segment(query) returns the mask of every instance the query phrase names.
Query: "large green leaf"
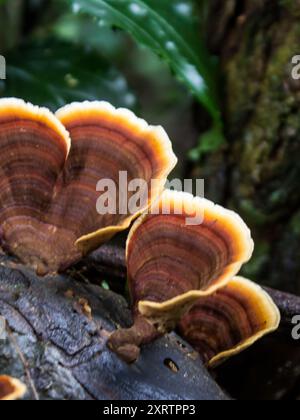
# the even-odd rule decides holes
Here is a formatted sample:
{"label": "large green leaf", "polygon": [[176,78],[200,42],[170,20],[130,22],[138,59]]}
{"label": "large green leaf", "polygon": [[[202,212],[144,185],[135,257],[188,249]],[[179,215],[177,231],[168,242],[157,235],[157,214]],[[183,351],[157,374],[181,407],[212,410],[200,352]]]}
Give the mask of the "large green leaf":
{"label": "large green leaf", "polygon": [[198,99],[209,111],[213,118],[215,125],[221,127],[220,109],[216,92],[216,70],[213,61],[201,41],[198,13],[195,9],[195,1],[191,0],[65,0],[73,6],[74,13],[85,12],[97,19],[100,25],[111,25],[121,28],[129,33],[140,43],[148,47],[167,61],[175,73],[189,88]]}
{"label": "large green leaf", "polygon": [[222,132],[218,126],[217,126],[201,135],[198,146],[189,152],[189,158],[194,161],[198,161],[207,154],[213,153],[219,150],[226,145],[226,140]]}
{"label": "large green leaf", "polygon": [[135,103],[135,97],[129,89],[126,81],[122,75],[108,64],[96,53],[86,51],[82,48],[65,43],[49,42],[43,43],[37,43],[25,46],[14,52],[6,55],[7,67],[7,80],[0,84],[0,95],[18,97],[36,104],[46,106],[54,110],[61,106],[72,101],[95,100],[106,100],[117,106],[121,106],[134,109]]}

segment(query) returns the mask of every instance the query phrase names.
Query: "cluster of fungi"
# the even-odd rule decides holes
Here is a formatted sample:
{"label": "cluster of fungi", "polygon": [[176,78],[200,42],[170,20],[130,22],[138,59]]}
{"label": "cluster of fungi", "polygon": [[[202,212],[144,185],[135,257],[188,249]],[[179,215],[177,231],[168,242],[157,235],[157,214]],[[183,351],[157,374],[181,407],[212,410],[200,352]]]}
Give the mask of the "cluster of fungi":
{"label": "cluster of fungi", "polygon": [[[131,329],[114,331],[108,341],[108,346],[124,360],[130,363],[138,358],[141,346],[154,340],[170,331],[175,330],[198,351],[206,364],[212,366],[244,349],[266,334],[277,329],[280,321],[279,311],[265,291],[250,281],[236,276],[244,263],[251,258],[254,246],[249,229],[238,215],[207,200],[182,193],[164,189],[167,178],[177,163],[170,140],[162,128],[150,126],[128,110],[115,108],[106,102],[86,102],[67,105],[54,115],[47,109],[34,106],[18,99],[0,99],[0,151],[1,155],[0,222],[0,244],[3,251],[16,257],[22,263],[33,268],[40,277],[61,272],[80,260],[83,256],[110,240],[116,233],[126,230],[135,221],[128,238],[126,253],[129,289],[132,301],[134,324]],[[142,179],[148,184],[150,193],[138,214],[98,214],[96,204],[99,195],[95,187],[100,179],[109,179],[118,184],[120,171],[126,171],[129,180]],[[204,215],[200,225],[187,225],[185,219],[199,212]],[[150,187],[152,180],[158,180],[154,189]],[[170,210],[166,214],[164,207],[166,202]],[[180,204],[182,212],[176,211]],[[123,192],[118,191],[118,200]]]}

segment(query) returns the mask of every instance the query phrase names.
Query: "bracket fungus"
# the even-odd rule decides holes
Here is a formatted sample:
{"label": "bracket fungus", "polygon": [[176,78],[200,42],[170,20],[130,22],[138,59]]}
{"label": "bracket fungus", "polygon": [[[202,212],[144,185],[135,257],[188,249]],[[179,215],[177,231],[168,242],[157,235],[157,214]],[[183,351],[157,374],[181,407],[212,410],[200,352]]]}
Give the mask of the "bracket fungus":
{"label": "bracket fungus", "polygon": [[210,296],[198,300],[193,307],[180,321],[178,328],[180,335],[198,351],[202,358],[210,367],[214,367],[223,361],[243,351],[265,335],[274,331],[278,328],[280,320],[280,314],[278,309],[268,294],[258,285],[246,279],[239,277],[235,277],[225,286]]}
{"label": "bracket fungus", "polygon": [[[1,177],[0,200],[0,244],[5,251],[18,257],[22,263],[32,266],[41,275],[61,271],[77,261],[85,254],[112,238],[116,233],[128,228],[133,220],[142,212],[133,215],[128,211],[102,215],[97,212],[96,205],[100,194],[95,188],[100,179],[109,179],[118,183],[119,171],[127,171],[129,181],[135,179],[143,179],[149,186],[153,179],[158,180],[143,204],[143,211],[161,194],[167,177],[177,162],[169,139],[162,127],[152,127],[129,111],[124,109],[117,109],[105,102],[87,102],[68,105],[57,112],[55,117],[49,110],[31,105],[20,99],[0,99],[0,146],[1,160],[0,167]],[[134,194],[129,192],[129,197]]]}
{"label": "bracket fungus", "polygon": [[[153,211],[144,214],[136,221],[130,233],[127,243],[127,261],[129,289],[133,306],[134,324],[132,328],[114,331],[108,342],[109,347],[128,363],[137,360],[141,346],[178,327],[181,333],[187,340],[192,342],[204,357],[205,361],[216,361],[238,352],[266,333],[278,327],[280,317],[277,308],[263,290],[248,281],[234,278],[241,268],[252,256],[254,245],[250,231],[241,218],[235,213],[204,199],[194,197],[188,194],[165,190]],[[190,225],[185,222],[196,214],[202,214],[201,224]]]}
{"label": "bracket fungus", "polygon": [[8,401],[20,399],[24,396],[27,390],[25,385],[23,383],[16,379],[9,376],[4,375],[0,375],[0,401]]}

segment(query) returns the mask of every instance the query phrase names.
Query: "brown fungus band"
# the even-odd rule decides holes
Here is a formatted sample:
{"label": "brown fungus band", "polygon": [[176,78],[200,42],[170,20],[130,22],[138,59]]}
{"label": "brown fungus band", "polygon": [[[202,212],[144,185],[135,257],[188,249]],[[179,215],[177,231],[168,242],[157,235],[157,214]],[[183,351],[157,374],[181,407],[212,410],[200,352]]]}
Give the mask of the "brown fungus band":
{"label": "brown fungus band", "polygon": [[[109,339],[109,346],[127,361],[133,361],[139,355],[139,346],[168,331],[174,329],[180,320],[192,307],[198,299],[210,295],[227,284],[239,271],[242,265],[249,260],[252,255],[254,246],[249,229],[238,215],[209,201],[186,194],[166,190],[156,205],[152,207],[152,212],[144,215],[133,226],[127,244],[127,262],[129,287],[134,309],[135,325],[129,330],[118,330]],[[191,222],[196,215],[199,220],[197,224]]]}
{"label": "brown fungus band", "polygon": [[[103,192],[97,192],[96,187],[99,181],[107,178],[118,187],[120,171],[126,172],[129,181],[140,178],[148,184],[150,193],[143,204],[144,211],[162,191],[166,178],[175,165],[177,160],[172,151],[171,143],[163,129],[159,127],[152,127],[129,111],[124,109],[117,109],[105,102],[88,102],[71,104],[59,110],[55,117],[49,110],[31,105],[16,99],[0,99],[0,148],[1,158],[0,171],[1,175],[0,202],[0,234],[1,244],[4,250],[16,256],[24,263],[32,266],[41,275],[62,270],[78,260],[86,253],[98,247],[118,232],[128,228],[133,219],[139,215],[130,213],[128,209],[121,214],[118,209],[112,214],[100,214],[97,210],[97,201]],[[151,191],[150,184],[153,179],[159,180]],[[119,202],[118,192],[115,198]],[[129,192],[129,200],[133,193]]]}
{"label": "brown fungus band", "polygon": [[181,320],[178,328],[179,334],[197,350],[205,363],[212,367],[217,365],[226,359],[235,355],[246,349],[265,335],[277,329],[280,321],[280,314],[278,309],[270,297],[262,288],[250,281],[243,278],[236,277],[227,284],[227,285],[210,296],[199,299],[192,308]]}
{"label": "brown fungus band", "polygon": [[25,396],[26,390],[26,386],[18,380],[9,376],[4,375],[0,375],[0,401],[10,401],[20,399]]}

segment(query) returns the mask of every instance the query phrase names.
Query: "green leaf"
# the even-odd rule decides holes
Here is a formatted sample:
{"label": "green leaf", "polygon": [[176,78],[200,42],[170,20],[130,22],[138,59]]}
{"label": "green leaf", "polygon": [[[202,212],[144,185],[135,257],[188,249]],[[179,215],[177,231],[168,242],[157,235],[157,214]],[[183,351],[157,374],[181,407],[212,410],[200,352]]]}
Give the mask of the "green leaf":
{"label": "green leaf", "polygon": [[116,31],[109,27],[99,27],[98,22],[90,18],[90,16],[81,14],[75,15],[71,12],[62,15],[56,20],[51,29],[54,38],[67,42],[91,48],[95,51],[101,52],[102,56],[106,58],[109,62],[118,63],[120,57],[127,56],[126,48],[128,44],[125,35],[120,31]]}
{"label": "green leaf", "polygon": [[7,69],[7,80],[0,84],[0,96],[15,96],[38,105],[46,106],[53,110],[73,101],[94,100],[106,100],[118,107],[135,108],[135,97],[129,89],[125,78],[115,69],[105,62],[101,56],[97,53],[86,51],[82,48],[66,43],[47,41],[24,46],[18,50],[6,55]]}
{"label": "green leaf", "polygon": [[101,287],[106,290],[110,290],[110,288],[109,283],[105,280],[104,279],[101,283]]}
{"label": "green leaf", "polygon": [[221,124],[221,117],[216,86],[216,72],[215,65],[211,57],[207,52],[201,40],[198,15],[195,9],[195,1],[191,0],[66,0],[73,8],[74,13],[84,12],[97,19],[100,25],[111,25],[121,28],[131,34],[137,42],[149,48],[167,61],[178,78],[184,82],[210,113],[216,126]]}
{"label": "green leaf", "polygon": [[226,145],[226,140],[221,129],[217,127],[213,127],[212,129],[206,132],[200,137],[199,141],[199,145],[197,148],[193,149],[189,152],[189,158],[194,161],[199,161],[204,155],[218,151],[222,147]]}

